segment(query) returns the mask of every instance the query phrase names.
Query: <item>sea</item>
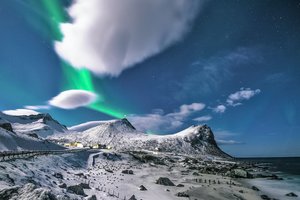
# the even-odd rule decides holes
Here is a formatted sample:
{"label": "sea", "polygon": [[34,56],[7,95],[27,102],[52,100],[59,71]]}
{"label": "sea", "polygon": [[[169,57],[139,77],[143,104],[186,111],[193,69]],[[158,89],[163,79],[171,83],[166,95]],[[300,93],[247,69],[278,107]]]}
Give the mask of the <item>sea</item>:
{"label": "sea", "polygon": [[[275,174],[284,180],[270,180],[258,178],[249,180],[249,183],[259,188],[261,192],[266,194],[270,197],[278,199],[300,199],[300,157],[275,157],[277,158],[271,157],[273,158],[247,158],[239,159],[248,162],[258,163],[264,166],[268,166],[271,173]],[[299,196],[297,197],[287,197],[286,194],[292,192]]]}

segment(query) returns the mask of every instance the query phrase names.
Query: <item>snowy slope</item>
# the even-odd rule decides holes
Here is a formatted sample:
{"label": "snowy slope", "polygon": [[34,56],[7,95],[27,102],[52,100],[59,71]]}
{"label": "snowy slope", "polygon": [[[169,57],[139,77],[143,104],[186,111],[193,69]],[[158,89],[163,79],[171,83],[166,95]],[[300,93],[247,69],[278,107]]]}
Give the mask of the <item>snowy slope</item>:
{"label": "snowy slope", "polygon": [[107,123],[107,121],[91,121],[89,122],[88,122],[77,125],[70,127],[68,127],[68,130],[72,131],[81,132],[85,131],[92,128],[102,124]]}
{"label": "snowy slope", "polygon": [[14,133],[20,133],[32,135],[36,134],[37,135],[44,138],[50,135],[58,133],[63,133],[67,131],[66,127],[55,120],[48,114],[40,114],[24,115],[18,116],[20,115],[11,115],[0,112],[0,124],[5,122],[11,124]]}
{"label": "snowy slope", "polygon": [[[87,123],[76,127],[72,130],[85,130],[82,132],[75,132],[67,134],[56,134],[49,137],[52,139],[68,142],[72,142],[79,141],[86,145],[91,145],[99,143],[109,145],[115,149],[124,150],[142,150],[161,151],[173,153],[192,154],[205,155],[207,154],[222,157],[228,157],[228,155],[221,151],[214,140],[214,136],[210,128],[206,125],[200,126],[192,126],[178,133],[170,135],[147,135],[136,130],[126,118],[121,120],[116,120]],[[92,128],[87,129],[90,124]]]}
{"label": "snowy slope", "polygon": [[44,140],[36,138],[23,134],[14,133],[0,127],[0,151],[6,151],[27,150],[59,150],[64,148],[60,146],[53,143],[51,143],[46,140]]}
{"label": "snowy slope", "polygon": [[[74,126],[77,128],[70,128],[74,131],[67,134],[57,134],[48,137],[51,139],[60,140],[68,142],[72,142],[79,141],[83,143],[84,145],[103,144],[109,145],[115,148],[119,148],[119,149],[123,148],[125,144],[124,140],[139,138],[146,135],[135,130],[135,129],[126,118],[121,120],[98,121],[97,125],[90,128],[86,130],[86,125],[94,124],[94,122],[90,123],[86,123],[82,125]],[[75,132],[74,130],[85,130],[82,132],[78,132],[80,131]]]}

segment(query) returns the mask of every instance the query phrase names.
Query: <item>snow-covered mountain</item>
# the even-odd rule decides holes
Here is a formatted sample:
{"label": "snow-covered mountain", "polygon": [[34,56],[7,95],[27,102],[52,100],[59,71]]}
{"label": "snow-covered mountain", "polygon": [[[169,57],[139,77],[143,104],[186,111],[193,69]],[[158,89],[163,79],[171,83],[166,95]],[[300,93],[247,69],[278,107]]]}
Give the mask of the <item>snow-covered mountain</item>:
{"label": "snow-covered mountain", "polygon": [[67,131],[67,128],[63,125],[62,125],[57,121],[52,118],[49,114],[40,114],[24,115],[18,116],[20,115],[10,115],[0,112],[0,123],[8,125],[6,126],[11,126],[13,132],[23,134],[45,138],[50,135],[58,133],[63,133]]}
{"label": "snow-covered mountain", "polygon": [[70,128],[74,131],[66,134],[56,134],[49,137],[52,139],[67,142],[80,142],[86,145],[101,144],[105,144],[119,150],[141,150],[160,151],[165,152],[186,154],[209,155],[223,157],[230,157],[220,149],[217,145],[211,130],[207,125],[192,126],[178,133],[167,135],[150,135],[137,131],[127,119],[122,119],[120,120],[100,121],[81,124]]}
{"label": "snow-covered mountain", "polygon": [[61,125],[48,114],[44,114],[24,115],[21,116],[4,114],[5,113],[0,112],[0,151],[23,150],[57,150],[64,148],[39,137],[45,137],[50,134],[61,132],[65,132],[67,129],[62,125]]}
{"label": "snow-covered mountain", "polygon": [[51,148],[56,148],[55,145],[44,140],[41,138],[46,138],[62,142],[80,142],[87,146],[98,144],[105,144],[117,150],[141,150],[158,151],[172,153],[199,155],[209,155],[221,157],[228,157],[228,155],[219,149],[215,141],[214,136],[210,128],[206,125],[192,126],[180,132],[169,135],[151,135],[143,133],[135,129],[131,123],[127,119],[104,121],[95,121],[86,123],[71,127],[68,129],[55,120],[48,114],[35,114],[18,116],[6,114],[0,112],[0,149],[30,149],[30,145],[41,149],[46,144]]}
{"label": "snow-covered mountain", "polygon": [[60,150],[64,148],[56,144],[50,142],[46,140],[32,137],[25,134],[14,133],[5,129],[0,127],[0,151],[6,151],[27,150]]}

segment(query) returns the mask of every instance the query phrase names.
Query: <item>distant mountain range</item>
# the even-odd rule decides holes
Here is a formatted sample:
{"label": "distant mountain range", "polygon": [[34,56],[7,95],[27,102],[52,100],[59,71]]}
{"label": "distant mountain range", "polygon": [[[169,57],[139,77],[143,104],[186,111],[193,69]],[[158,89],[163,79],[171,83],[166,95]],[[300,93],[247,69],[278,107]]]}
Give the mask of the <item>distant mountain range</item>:
{"label": "distant mountain range", "polygon": [[68,128],[52,118],[49,114],[41,114],[25,116],[11,116],[0,112],[0,150],[19,149],[33,149],[32,143],[37,143],[41,145],[35,145],[34,149],[40,148],[45,149],[52,148],[56,149],[61,147],[44,139],[65,143],[74,142],[79,142],[87,146],[98,144],[110,146],[114,149],[123,151],[128,150],[143,150],[181,154],[218,157],[229,158],[230,156],[223,152],[218,146],[214,138],[212,130],[206,125],[202,125],[192,126],[178,133],[167,135],[151,135],[140,132],[126,119],[103,121],[94,121],[85,123]]}

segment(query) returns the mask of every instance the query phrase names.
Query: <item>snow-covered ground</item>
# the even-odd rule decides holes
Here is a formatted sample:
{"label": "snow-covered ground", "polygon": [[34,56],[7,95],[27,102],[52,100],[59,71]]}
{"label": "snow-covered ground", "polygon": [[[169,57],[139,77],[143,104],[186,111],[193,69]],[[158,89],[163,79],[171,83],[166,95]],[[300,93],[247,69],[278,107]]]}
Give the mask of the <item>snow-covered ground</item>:
{"label": "snow-covered ground", "polygon": [[[151,200],[161,199],[165,200],[180,199],[189,199],[186,197],[178,197],[178,193],[194,195],[192,199],[236,199],[240,198],[253,199],[259,199],[255,192],[239,184],[232,185],[228,185],[229,178],[223,177],[216,175],[198,174],[199,171],[190,169],[185,165],[184,157],[179,156],[170,158],[165,155],[160,155],[165,161],[159,165],[155,161],[143,162],[132,155],[148,155],[143,153],[126,152],[122,153],[111,151],[93,151],[88,151],[58,155],[40,156],[35,158],[24,160],[18,160],[7,162],[0,162],[0,199],[5,193],[12,199],[22,199],[26,200],[37,199],[87,199],[95,195],[96,199],[112,200],[121,199],[128,199],[134,195],[136,199]],[[175,186],[168,186],[155,183],[161,177],[167,177]],[[75,194],[70,191],[71,187],[81,184],[82,194]],[[132,170],[133,174],[125,174],[121,172],[125,170]],[[148,190],[143,191],[138,188],[142,185]],[[201,195],[210,198],[201,198]],[[176,162],[170,162],[172,158]],[[243,193],[237,192],[243,189]],[[199,197],[198,191],[202,191]],[[219,198],[212,198],[215,196]]]}

